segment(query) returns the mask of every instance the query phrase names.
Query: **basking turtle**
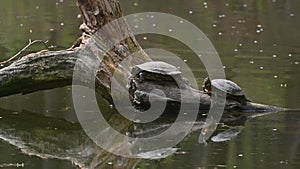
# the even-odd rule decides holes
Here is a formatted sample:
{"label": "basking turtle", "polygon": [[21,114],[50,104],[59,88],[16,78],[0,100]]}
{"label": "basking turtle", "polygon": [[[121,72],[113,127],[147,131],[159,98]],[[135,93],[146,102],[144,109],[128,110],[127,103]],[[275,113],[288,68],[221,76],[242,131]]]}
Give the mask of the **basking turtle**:
{"label": "basking turtle", "polygon": [[130,78],[135,78],[139,79],[140,84],[141,83],[144,81],[156,81],[167,82],[165,81],[179,83],[178,85],[182,85],[180,84],[182,81],[181,72],[174,66],[164,62],[160,61],[150,61],[152,62],[148,62],[138,65],[134,66],[131,70],[131,74]]}
{"label": "basking turtle", "polygon": [[[131,70],[131,76],[129,77],[127,87],[132,100],[134,104],[136,103],[139,105],[148,102],[148,96],[154,89],[158,89],[163,91],[166,96],[160,96],[164,99],[168,98],[169,100],[177,94],[179,89],[186,89],[189,85],[187,81],[181,76],[181,72],[174,66],[164,62],[158,61],[150,61],[152,62],[147,62],[139,65],[135,65]],[[142,108],[147,107],[146,105]]]}
{"label": "basking turtle", "polygon": [[206,77],[203,82],[202,88],[203,86],[203,91],[208,94],[211,94],[211,90],[212,86],[213,88],[221,91],[226,93],[227,95],[227,99],[231,99],[239,102],[244,105],[245,104],[251,100],[249,100],[247,99],[244,93],[240,87],[235,83],[229,80],[223,79],[215,79],[211,80],[207,77]]}

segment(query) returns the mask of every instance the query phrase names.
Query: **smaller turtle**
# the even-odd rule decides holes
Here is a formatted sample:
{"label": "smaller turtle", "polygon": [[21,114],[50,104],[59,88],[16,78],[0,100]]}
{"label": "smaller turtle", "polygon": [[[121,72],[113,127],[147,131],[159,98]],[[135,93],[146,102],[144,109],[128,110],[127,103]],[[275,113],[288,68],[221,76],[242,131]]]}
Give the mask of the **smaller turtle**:
{"label": "smaller turtle", "polygon": [[215,79],[211,80],[207,77],[206,77],[203,82],[203,83],[202,87],[204,92],[210,95],[211,94],[211,90],[212,86],[213,88],[226,93],[227,95],[227,99],[229,99],[237,101],[243,105],[244,105],[248,102],[250,102],[251,101],[247,99],[244,93],[240,87],[235,83],[229,80],[225,79]]}
{"label": "smaller turtle", "polygon": [[181,72],[174,66],[164,62],[160,61],[150,61],[152,62],[148,62],[138,65],[134,66],[131,70],[131,76],[130,78],[134,77],[138,78],[140,83],[141,83],[144,81],[160,81],[164,82],[166,81],[180,83],[182,82]]}

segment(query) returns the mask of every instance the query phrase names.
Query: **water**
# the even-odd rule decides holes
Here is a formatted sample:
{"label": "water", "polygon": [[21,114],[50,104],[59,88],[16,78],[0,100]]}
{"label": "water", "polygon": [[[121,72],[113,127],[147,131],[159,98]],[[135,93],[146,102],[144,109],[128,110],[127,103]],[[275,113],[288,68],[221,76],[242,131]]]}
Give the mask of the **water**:
{"label": "water", "polygon": [[[200,28],[210,39],[219,53],[224,66],[227,77],[241,86],[249,98],[255,102],[291,108],[299,108],[300,58],[300,31],[299,14],[300,1],[294,0],[266,0],[203,1],[193,0],[184,3],[180,0],[166,1],[142,1],[130,0],[121,2],[124,14],[148,11],[167,12],[185,18]],[[22,96],[18,95],[1,99],[0,127],[2,136],[10,139],[10,144],[2,139],[0,143],[0,165],[9,164],[24,163],[25,168],[75,168],[70,161],[82,162],[87,160],[81,156],[72,154],[64,150],[73,150],[73,152],[85,152],[91,144],[85,140],[82,131],[76,122],[76,117],[73,110],[70,87],[40,92]],[[300,151],[299,147],[300,139],[300,117],[299,112],[284,112],[250,119],[239,135],[230,141],[218,143],[210,142],[205,146],[197,144],[198,132],[194,132],[178,145],[179,150],[176,154],[161,160],[143,160],[139,163],[138,168],[287,168],[300,168]],[[29,39],[37,39],[48,40],[55,50],[69,47],[80,34],[78,27],[82,21],[74,1],[67,0],[54,2],[44,0],[39,2],[33,1],[1,0],[0,5],[0,46],[1,60],[11,57],[27,43]],[[169,38],[155,35],[144,35],[136,37],[144,48],[153,47],[162,48],[177,54],[192,68],[200,86],[206,73],[200,61],[196,61],[191,51],[181,44]],[[62,139],[51,146],[47,144],[54,139],[46,135],[51,135]],[[44,155],[45,159],[26,155],[26,154]],[[75,142],[69,142],[69,138],[77,138]],[[26,141],[33,144],[22,144],[20,140]],[[65,133],[68,137],[58,137]],[[35,136],[39,139],[28,139]],[[49,154],[53,155],[54,159],[50,158]],[[56,158],[66,159],[68,160],[60,160]],[[38,49],[43,47],[38,45]]]}

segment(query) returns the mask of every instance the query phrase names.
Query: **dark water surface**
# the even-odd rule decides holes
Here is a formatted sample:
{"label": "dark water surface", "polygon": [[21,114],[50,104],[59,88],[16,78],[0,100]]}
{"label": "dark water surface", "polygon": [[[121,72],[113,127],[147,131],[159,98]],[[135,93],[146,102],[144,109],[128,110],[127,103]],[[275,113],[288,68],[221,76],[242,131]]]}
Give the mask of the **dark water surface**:
{"label": "dark water surface", "polygon": [[[227,78],[239,84],[251,100],[255,102],[291,108],[299,108],[300,85],[300,0],[213,0],[209,1],[195,0],[186,1],[176,0],[169,1],[123,0],[121,4],[124,14],[149,11],[170,13],[185,18],[200,28],[210,39],[218,51],[225,68]],[[17,95],[0,99],[0,168],[14,168],[16,164],[24,164],[24,168],[37,169],[60,168],[75,168],[70,161],[81,162],[86,162],[85,156],[72,154],[72,152],[89,152],[87,147],[79,147],[87,142],[78,124],[73,122],[77,120],[73,109],[70,86],[65,88],[33,93],[23,96]],[[199,169],[204,168],[280,168],[295,169],[300,168],[300,112],[282,112],[254,118],[248,121],[243,131],[236,137],[230,141],[218,143],[209,142],[207,146],[199,145],[197,141],[200,132],[194,132],[177,146],[181,149],[178,153],[162,160],[142,160],[137,167],[141,168]],[[49,44],[56,50],[70,47],[80,34],[78,28],[81,23],[81,19],[74,1],[69,0],[51,1],[42,0],[38,1],[28,0],[0,0],[0,59],[4,60],[12,56],[28,43],[28,39],[36,39],[49,40]],[[192,56],[192,52],[174,40],[165,37],[152,35],[144,35],[136,37],[144,48],[161,48],[177,54],[192,68],[200,86],[206,73],[202,64]],[[44,46],[37,46],[37,51]]]}

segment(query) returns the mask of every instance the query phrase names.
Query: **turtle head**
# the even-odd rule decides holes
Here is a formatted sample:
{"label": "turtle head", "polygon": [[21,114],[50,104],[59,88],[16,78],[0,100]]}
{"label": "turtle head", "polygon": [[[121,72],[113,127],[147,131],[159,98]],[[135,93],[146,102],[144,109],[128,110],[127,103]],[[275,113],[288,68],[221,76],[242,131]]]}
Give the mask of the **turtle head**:
{"label": "turtle head", "polygon": [[206,77],[203,82],[202,87],[203,91],[206,93],[211,93],[211,83],[209,77]]}

